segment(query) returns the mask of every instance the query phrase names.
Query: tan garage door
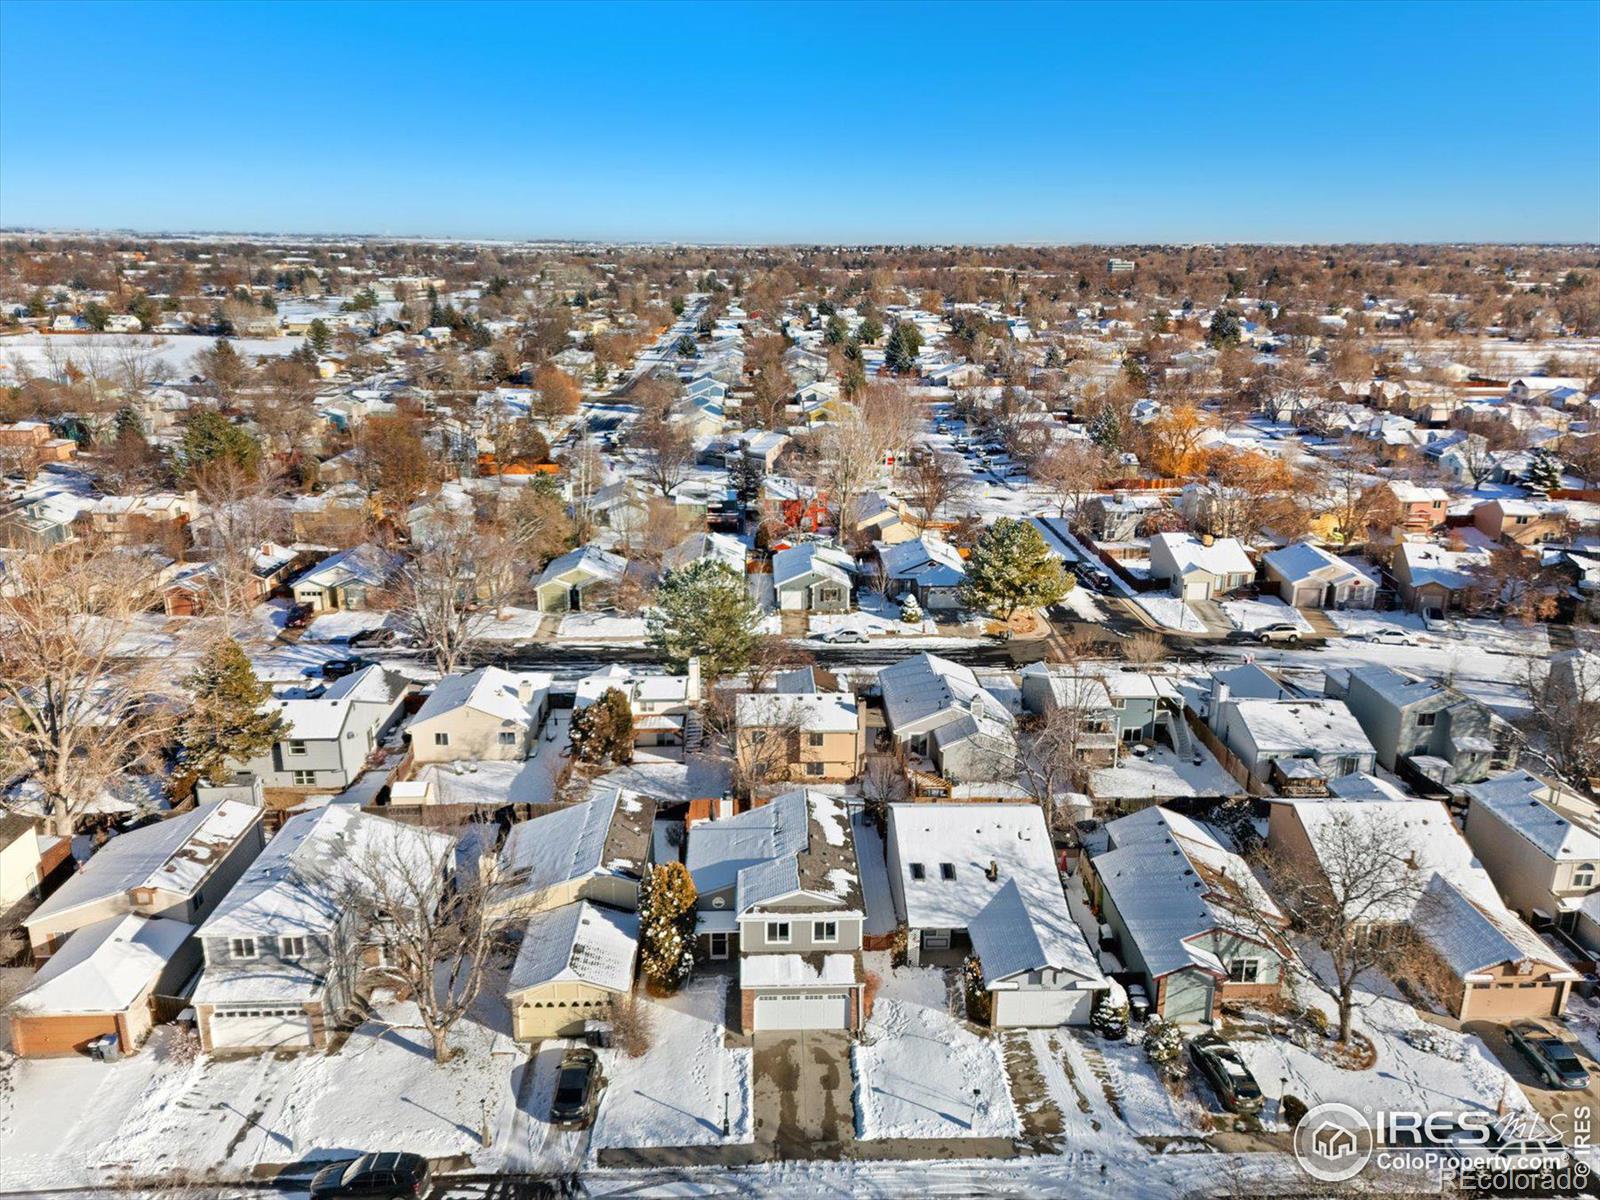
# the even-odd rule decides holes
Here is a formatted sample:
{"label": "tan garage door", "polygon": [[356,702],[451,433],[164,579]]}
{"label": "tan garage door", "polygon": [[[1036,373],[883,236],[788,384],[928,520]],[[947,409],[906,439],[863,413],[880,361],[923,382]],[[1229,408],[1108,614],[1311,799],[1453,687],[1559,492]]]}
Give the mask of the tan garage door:
{"label": "tan garage door", "polygon": [[1483,987],[1468,987],[1461,1020],[1510,1020],[1553,1015],[1561,992],[1561,985],[1542,983],[1526,984],[1500,984]]}
{"label": "tan garage door", "polygon": [[118,1033],[115,1015],[109,1014],[92,1015],[12,1017],[13,1050],[20,1056],[65,1055],[80,1051],[89,1042],[101,1036]]}

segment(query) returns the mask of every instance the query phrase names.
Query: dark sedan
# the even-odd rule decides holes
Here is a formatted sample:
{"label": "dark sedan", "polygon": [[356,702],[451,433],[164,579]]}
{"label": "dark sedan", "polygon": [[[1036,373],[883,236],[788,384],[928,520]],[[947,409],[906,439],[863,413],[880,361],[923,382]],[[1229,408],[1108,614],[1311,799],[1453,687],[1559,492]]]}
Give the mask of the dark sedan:
{"label": "dark sedan", "polygon": [[1196,1067],[1211,1085],[1225,1108],[1232,1112],[1246,1114],[1258,1112],[1263,1105],[1263,1096],[1255,1079],[1234,1047],[1216,1034],[1207,1033],[1194,1038],[1189,1044],[1190,1057]]}
{"label": "dark sedan", "polygon": [[430,1169],[427,1159],[412,1153],[388,1152],[365,1154],[355,1160],[323,1168],[312,1179],[309,1190],[312,1200],[331,1200],[360,1197],[366,1200],[392,1200],[421,1196],[428,1186]]}

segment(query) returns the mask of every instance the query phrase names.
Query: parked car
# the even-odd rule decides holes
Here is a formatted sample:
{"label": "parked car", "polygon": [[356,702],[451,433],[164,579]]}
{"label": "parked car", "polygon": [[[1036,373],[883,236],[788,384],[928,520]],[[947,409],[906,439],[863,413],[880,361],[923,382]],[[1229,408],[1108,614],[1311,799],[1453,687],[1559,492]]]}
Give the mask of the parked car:
{"label": "parked car", "polygon": [[311,605],[307,603],[296,603],[291,605],[286,614],[285,627],[296,629],[303,628],[310,623],[313,616],[313,610]]}
{"label": "parked car", "polygon": [[360,631],[350,637],[348,643],[351,647],[362,648],[387,646],[395,640],[395,630],[381,626]]}
{"label": "parked car", "polygon": [[1073,573],[1084,585],[1092,590],[1108,590],[1112,585],[1111,577],[1104,569],[1082,561],[1073,564]]}
{"label": "parked car", "polygon": [[1465,1164],[1465,1170],[1490,1174],[1512,1172],[1545,1173],[1563,1170],[1573,1162],[1572,1152],[1555,1137],[1524,1136],[1522,1130],[1511,1127],[1505,1130],[1491,1129],[1488,1142],[1468,1141],[1460,1137],[1450,1139],[1450,1147]]}
{"label": "parked car", "polygon": [[367,1153],[352,1161],[339,1163],[323,1168],[312,1177],[308,1194],[315,1200],[330,1200],[347,1197],[361,1197],[365,1200],[391,1200],[422,1195],[430,1182],[431,1169],[426,1159],[410,1152]]}
{"label": "parked car", "polygon": [[1265,625],[1256,631],[1257,641],[1264,644],[1273,643],[1297,644],[1303,639],[1304,631],[1299,627],[1287,621]]}
{"label": "parked car", "polygon": [[1522,1020],[1511,1024],[1508,1039],[1529,1061],[1550,1087],[1567,1090],[1583,1090],[1589,1088],[1590,1076],[1571,1043],[1554,1030],[1535,1020]]}
{"label": "parked car", "polygon": [[1364,634],[1364,640],[1379,644],[1413,646],[1419,645],[1418,639],[1408,631],[1397,629],[1381,629]]}
{"label": "parked car", "polygon": [[1264,1101],[1259,1086],[1234,1047],[1218,1035],[1207,1032],[1191,1040],[1188,1046],[1191,1060],[1215,1091],[1222,1105],[1230,1112],[1245,1114],[1259,1112]]}
{"label": "parked car", "polygon": [[595,1053],[586,1047],[567,1051],[563,1057],[559,1067],[551,1113],[551,1125],[562,1128],[583,1128],[593,1119],[603,1081]]}
{"label": "parked car", "polygon": [[865,633],[855,629],[838,629],[822,635],[821,641],[832,644],[856,644],[861,645],[868,644],[869,639]]}
{"label": "parked car", "polygon": [[329,680],[338,679],[360,670],[369,665],[366,659],[359,657],[348,657],[328,660],[323,663],[321,669],[322,677]]}

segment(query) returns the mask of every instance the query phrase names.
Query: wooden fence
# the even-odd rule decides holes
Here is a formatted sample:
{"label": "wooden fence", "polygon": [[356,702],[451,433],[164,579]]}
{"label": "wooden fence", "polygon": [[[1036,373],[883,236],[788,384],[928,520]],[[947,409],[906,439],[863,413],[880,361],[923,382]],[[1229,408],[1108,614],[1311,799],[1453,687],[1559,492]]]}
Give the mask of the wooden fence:
{"label": "wooden fence", "polygon": [[1243,786],[1251,796],[1260,797],[1274,795],[1271,789],[1252,777],[1248,768],[1192,711],[1186,708],[1183,713],[1191,730],[1197,738],[1236,782]]}

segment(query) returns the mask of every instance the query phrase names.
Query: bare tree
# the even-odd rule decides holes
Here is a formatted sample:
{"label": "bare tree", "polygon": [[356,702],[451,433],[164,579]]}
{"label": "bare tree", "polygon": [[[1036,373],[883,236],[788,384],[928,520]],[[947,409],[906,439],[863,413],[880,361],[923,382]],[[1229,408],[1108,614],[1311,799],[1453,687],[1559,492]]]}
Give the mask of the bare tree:
{"label": "bare tree", "polygon": [[520,561],[503,537],[494,531],[477,529],[470,516],[456,515],[442,519],[422,540],[389,589],[387,599],[402,629],[428,652],[441,674],[450,675],[479,645],[498,608],[512,598],[511,593],[521,580]]}
{"label": "bare tree", "polygon": [[1102,448],[1091,442],[1075,440],[1057,445],[1041,456],[1034,472],[1034,478],[1050,495],[1058,509],[1058,517],[1076,519],[1079,508],[1087,497],[1097,492],[1109,469],[1109,457]]}
{"label": "bare tree", "polygon": [[906,493],[918,511],[921,526],[925,529],[932,523],[940,508],[962,496],[970,487],[970,478],[954,455],[938,451],[928,451],[911,457],[905,476]]}
{"label": "bare tree", "polygon": [[1123,644],[1123,656],[1129,663],[1140,666],[1152,666],[1165,660],[1168,654],[1167,645],[1162,635],[1153,631],[1135,634]]}
{"label": "bare tree", "polygon": [[1017,780],[1044,811],[1048,828],[1056,830],[1061,817],[1058,801],[1067,792],[1086,792],[1090,768],[1089,754],[1097,745],[1113,745],[1115,737],[1106,718],[1111,702],[1103,682],[1095,674],[1076,672],[1052,676],[1052,702],[1045,713],[1024,723],[1017,761]]}
{"label": "bare tree", "polygon": [[39,786],[50,831],[66,837],[115,776],[152,760],[170,725],[170,716],[158,703],[168,662],[122,658],[122,644],[134,630],[140,614],[156,604],[155,571],[141,556],[79,542],[51,548],[37,547],[7,557],[7,586],[0,589],[0,698],[6,711],[0,722],[0,764],[8,774],[32,779]]}
{"label": "bare tree", "polygon": [[664,418],[650,417],[637,422],[630,439],[631,445],[642,454],[645,477],[669,498],[688,476],[695,460],[692,439],[681,425]]}
{"label": "bare tree", "polygon": [[1581,784],[1600,775],[1600,654],[1584,649],[1561,655],[1557,661],[1548,661],[1541,657],[1529,657],[1522,682],[1530,699],[1530,717],[1524,724],[1554,771],[1569,781]]}
{"label": "bare tree", "polygon": [[208,520],[201,536],[210,561],[205,600],[206,612],[232,619],[247,615],[265,591],[256,568],[262,546],[286,536],[290,517],[281,497],[286,487],[280,474],[267,464],[257,468],[244,467],[228,459],[216,459],[195,471],[193,483]]}

